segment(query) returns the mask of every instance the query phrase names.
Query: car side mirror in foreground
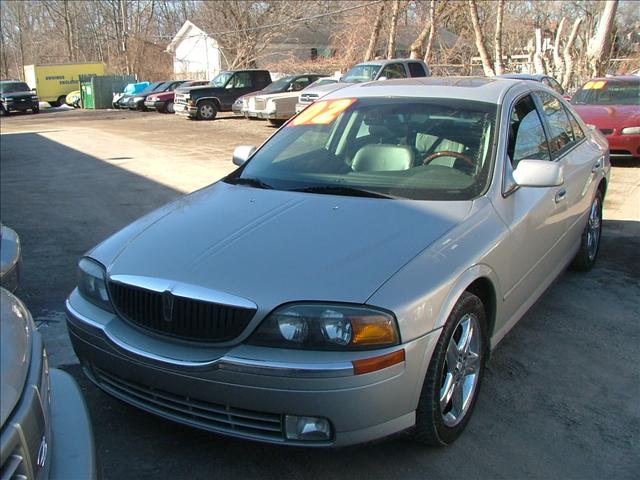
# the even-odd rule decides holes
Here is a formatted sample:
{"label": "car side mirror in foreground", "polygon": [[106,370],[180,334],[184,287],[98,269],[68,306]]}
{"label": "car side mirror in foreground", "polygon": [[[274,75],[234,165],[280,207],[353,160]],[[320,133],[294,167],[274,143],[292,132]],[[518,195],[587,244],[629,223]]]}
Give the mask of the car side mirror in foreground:
{"label": "car side mirror in foreground", "polygon": [[540,160],[526,159],[518,162],[516,169],[512,172],[513,179],[518,186],[527,187],[550,187],[562,185],[564,183],[563,168],[557,163],[545,160]]}
{"label": "car side mirror in foreground", "polygon": [[232,156],[232,161],[235,165],[240,166],[244,164],[253,154],[257,150],[256,146],[244,145],[243,146],[239,146],[234,149]]}

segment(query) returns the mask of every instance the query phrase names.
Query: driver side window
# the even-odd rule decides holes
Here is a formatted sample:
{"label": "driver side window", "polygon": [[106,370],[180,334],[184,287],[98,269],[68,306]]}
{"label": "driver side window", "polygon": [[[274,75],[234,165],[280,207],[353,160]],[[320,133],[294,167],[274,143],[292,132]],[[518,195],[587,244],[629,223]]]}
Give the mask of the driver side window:
{"label": "driver side window", "polygon": [[511,112],[510,117],[507,152],[511,161],[513,168],[515,168],[520,160],[529,159],[550,160],[551,158],[547,140],[542,123],[537,111],[532,97],[528,95],[517,103]]}

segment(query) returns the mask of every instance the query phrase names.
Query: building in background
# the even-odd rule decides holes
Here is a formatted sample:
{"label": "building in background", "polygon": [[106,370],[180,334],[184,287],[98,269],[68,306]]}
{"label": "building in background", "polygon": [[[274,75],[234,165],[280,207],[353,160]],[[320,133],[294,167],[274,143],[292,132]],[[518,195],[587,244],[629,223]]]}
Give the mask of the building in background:
{"label": "building in background", "polygon": [[222,53],[217,41],[195,25],[187,19],[165,50],[173,54],[174,79],[212,79],[222,68]]}

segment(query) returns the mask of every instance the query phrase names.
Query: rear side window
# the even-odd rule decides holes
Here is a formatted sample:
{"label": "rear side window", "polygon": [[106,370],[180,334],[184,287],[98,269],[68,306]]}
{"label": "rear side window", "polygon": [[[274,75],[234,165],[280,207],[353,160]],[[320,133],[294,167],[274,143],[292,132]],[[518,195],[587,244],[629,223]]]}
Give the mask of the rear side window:
{"label": "rear side window", "polygon": [[407,64],[409,69],[410,75],[412,77],[425,77],[426,73],[423,66],[419,63],[415,62],[411,62]]}
{"label": "rear side window", "polygon": [[573,131],[570,120],[565,110],[560,101],[552,95],[545,92],[537,92],[536,94],[539,98],[543,106],[543,112],[550,130],[550,135],[549,142],[552,154],[555,158],[560,155],[570,148],[574,143],[574,138]]}
{"label": "rear side window", "polygon": [[582,129],[580,125],[574,116],[571,112],[567,111],[567,114],[570,120],[571,125],[573,130],[574,136],[576,142],[581,140],[586,137],[585,136],[584,132]]}
{"label": "rear side window", "polygon": [[514,168],[520,160],[526,159],[551,160],[549,148],[543,125],[531,96],[526,96],[515,105],[510,115],[509,138],[508,143],[507,152]]}
{"label": "rear side window", "polygon": [[253,78],[250,72],[237,72],[234,77],[231,83],[233,88],[247,88],[253,86]]}
{"label": "rear side window", "polygon": [[393,63],[385,66],[380,75],[381,77],[385,77],[388,79],[402,78],[406,78],[406,74],[404,66],[400,63]]}

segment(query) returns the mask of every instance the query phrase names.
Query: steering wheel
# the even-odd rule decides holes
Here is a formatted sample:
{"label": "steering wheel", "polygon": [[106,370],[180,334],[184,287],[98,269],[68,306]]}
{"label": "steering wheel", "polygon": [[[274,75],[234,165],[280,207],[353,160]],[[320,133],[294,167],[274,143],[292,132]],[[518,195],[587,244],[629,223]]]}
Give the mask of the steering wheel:
{"label": "steering wheel", "polygon": [[444,157],[449,156],[447,157],[452,157],[463,160],[468,165],[473,168],[475,165],[472,159],[466,155],[458,152],[452,151],[440,151],[435,153],[431,154],[424,158],[422,164],[427,165],[432,161],[437,158]]}

